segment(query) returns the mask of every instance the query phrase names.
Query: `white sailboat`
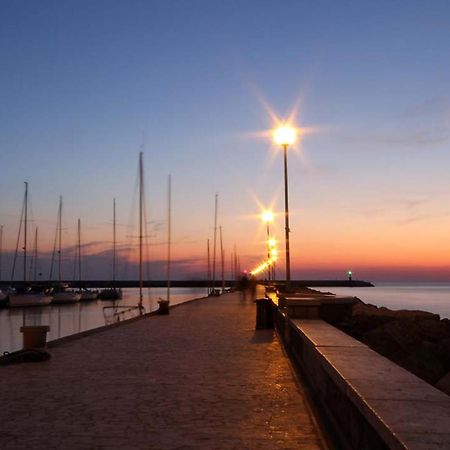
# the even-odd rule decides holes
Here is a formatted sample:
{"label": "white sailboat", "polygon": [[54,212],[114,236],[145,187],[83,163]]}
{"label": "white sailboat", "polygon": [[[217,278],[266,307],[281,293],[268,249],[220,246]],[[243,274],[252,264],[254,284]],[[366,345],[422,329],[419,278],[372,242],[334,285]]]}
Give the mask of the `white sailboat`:
{"label": "white sailboat", "polygon": [[[73,290],[69,290],[67,285],[62,282],[61,258],[62,252],[62,196],[60,196],[55,242],[55,245],[58,241],[58,283],[53,286],[51,291],[53,298],[52,303],[74,303],[80,301],[81,297],[80,293]],[[52,279],[54,260],[55,251],[56,247],[55,246],[53,253],[50,275],[50,279]]]}
{"label": "white sailboat", "polygon": [[[35,306],[44,306],[50,304],[52,300],[52,296],[46,294],[39,288],[26,285],[27,265],[27,239],[28,217],[28,182],[25,182],[25,191],[24,200],[21,218],[21,224],[23,219],[24,230],[23,237],[23,249],[24,253],[23,260],[23,286],[15,289],[9,295],[9,306],[12,307]],[[18,243],[20,239],[21,226],[19,227]],[[15,262],[14,260],[12,279],[14,276]]]}

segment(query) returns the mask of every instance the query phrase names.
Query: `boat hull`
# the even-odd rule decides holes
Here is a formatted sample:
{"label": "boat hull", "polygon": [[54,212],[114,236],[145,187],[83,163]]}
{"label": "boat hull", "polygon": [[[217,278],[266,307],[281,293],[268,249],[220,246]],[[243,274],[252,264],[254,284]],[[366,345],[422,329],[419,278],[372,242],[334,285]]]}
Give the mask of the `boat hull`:
{"label": "boat hull", "polygon": [[122,291],[119,287],[118,289],[114,288],[107,288],[109,289],[104,289],[98,294],[98,298],[102,300],[118,300],[122,299]]}
{"label": "boat hull", "polygon": [[52,296],[44,294],[9,294],[9,306],[12,307],[37,306],[44,306],[49,305],[52,301]]}
{"label": "boat hull", "polygon": [[81,297],[80,299],[81,301],[85,301],[96,300],[98,296],[98,292],[81,292]]}
{"label": "boat hull", "polygon": [[57,292],[52,294],[53,298],[52,303],[74,303],[79,302],[81,298],[81,294],[76,292]]}

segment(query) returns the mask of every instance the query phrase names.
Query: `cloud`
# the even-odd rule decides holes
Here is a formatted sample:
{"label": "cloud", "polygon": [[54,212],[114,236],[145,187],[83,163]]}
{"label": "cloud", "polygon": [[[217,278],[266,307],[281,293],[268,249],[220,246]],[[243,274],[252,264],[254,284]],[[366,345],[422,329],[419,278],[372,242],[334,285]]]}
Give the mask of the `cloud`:
{"label": "cloud", "polygon": [[431,216],[427,215],[422,215],[416,214],[418,215],[415,215],[398,220],[397,223],[400,225],[407,225],[419,222],[429,218]]}
{"label": "cloud", "polygon": [[446,127],[434,127],[432,128],[418,130],[388,131],[381,131],[378,133],[369,137],[369,141],[373,144],[374,143],[408,147],[427,147],[442,144],[450,141],[450,130]]}
{"label": "cloud", "polygon": [[450,102],[447,97],[439,96],[435,96],[416,103],[408,106],[402,110],[399,117],[408,118],[416,118],[426,116],[437,116],[441,117],[446,115],[450,110]]}

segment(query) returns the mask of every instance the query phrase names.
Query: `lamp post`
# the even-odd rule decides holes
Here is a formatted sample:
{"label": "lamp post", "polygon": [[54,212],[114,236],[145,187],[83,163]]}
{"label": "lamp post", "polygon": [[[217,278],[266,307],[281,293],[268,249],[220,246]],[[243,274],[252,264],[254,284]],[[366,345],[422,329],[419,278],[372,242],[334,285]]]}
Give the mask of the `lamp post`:
{"label": "lamp post", "polygon": [[272,269],[271,274],[271,279],[274,283],[276,279],[275,267],[278,256],[278,251],[276,247],[276,240],[272,238],[271,237],[268,241],[269,249],[270,253],[271,269]]}
{"label": "lamp post", "polygon": [[289,225],[289,217],[288,194],[288,180],[287,157],[287,152],[288,146],[293,144],[296,139],[296,130],[286,125],[284,125],[275,130],[274,135],[274,139],[275,143],[282,146],[284,157],[284,183],[285,205],[285,229],[286,275],[286,285],[289,289],[291,279],[290,266],[290,257],[289,234],[290,230]]}
{"label": "lamp post", "polygon": [[265,224],[266,224],[267,252],[267,259],[268,265],[267,269],[268,273],[268,281],[270,285],[271,273],[271,267],[270,263],[271,259],[270,238],[270,233],[269,224],[274,221],[273,220],[273,213],[269,210],[267,210],[262,213],[262,219]]}

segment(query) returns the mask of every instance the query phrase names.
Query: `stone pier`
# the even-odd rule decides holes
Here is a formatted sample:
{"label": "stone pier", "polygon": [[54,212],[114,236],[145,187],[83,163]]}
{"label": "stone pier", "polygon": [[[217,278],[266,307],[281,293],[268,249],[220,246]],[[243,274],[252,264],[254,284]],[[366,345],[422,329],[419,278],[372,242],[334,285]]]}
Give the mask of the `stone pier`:
{"label": "stone pier", "polygon": [[153,316],[61,343],[49,349],[53,357],[45,362],[0,366],[0,449],[304,449],[313,450],[327,447],[304,392],[273,330],[255,330],[255,306],[251,298],[242,299],[237,292],[188,303],[172,308],[169,315]]}

